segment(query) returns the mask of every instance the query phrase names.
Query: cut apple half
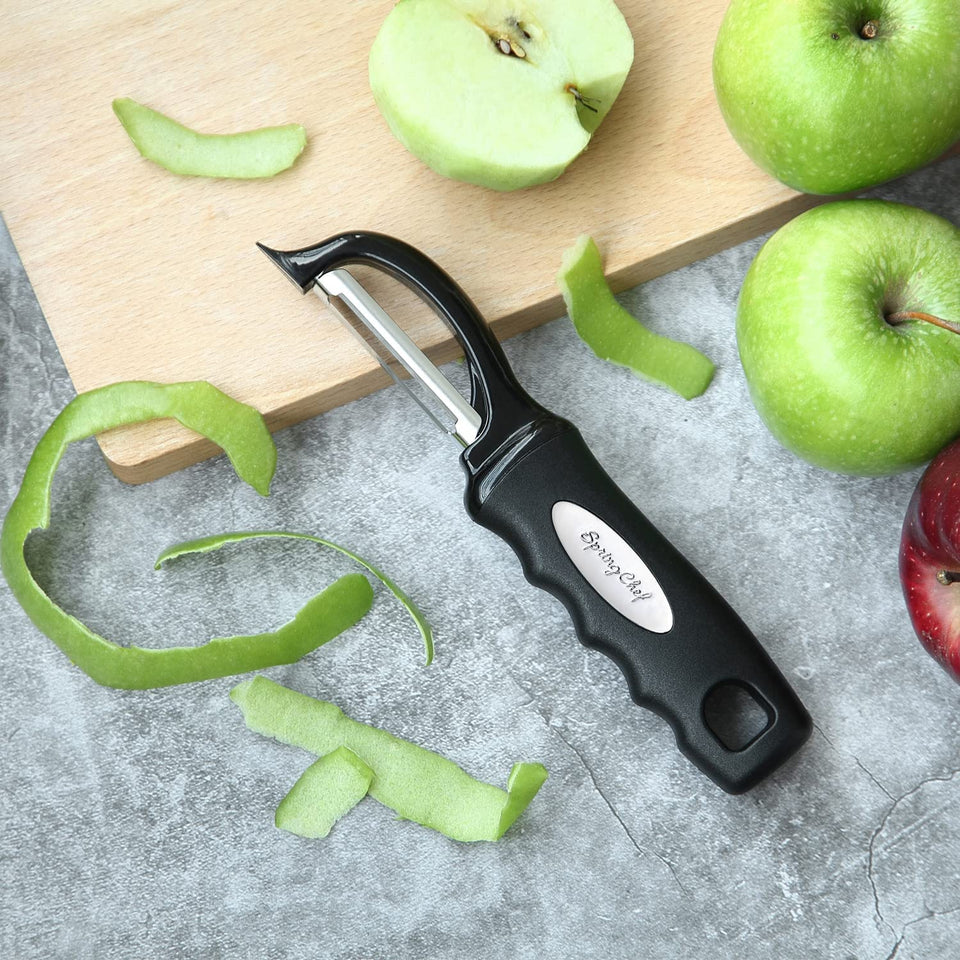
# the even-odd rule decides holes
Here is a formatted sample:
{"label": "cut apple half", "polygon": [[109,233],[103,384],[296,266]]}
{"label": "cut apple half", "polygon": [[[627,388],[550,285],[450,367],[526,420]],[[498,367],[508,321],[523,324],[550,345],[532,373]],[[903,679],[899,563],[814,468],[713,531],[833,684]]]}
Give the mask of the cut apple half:
{"label": "cut apple half", "polygon": [[619,94],[633,60],[633,37],[622,15],[611,0],[400,0],[385,19],[371,50],[368,70],[375,101],[395,136],[418,158],[441,175],[499,190],[517,189],[555,179],[583,149]]}

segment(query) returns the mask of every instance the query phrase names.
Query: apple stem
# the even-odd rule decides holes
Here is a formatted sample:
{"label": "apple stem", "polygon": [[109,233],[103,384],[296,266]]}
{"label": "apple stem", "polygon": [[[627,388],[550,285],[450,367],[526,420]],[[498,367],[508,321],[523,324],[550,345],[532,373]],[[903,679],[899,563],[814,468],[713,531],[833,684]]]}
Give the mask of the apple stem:
{"label": "apple stem", "polygon": [[860,35],[863,39],[868,40],[875,38],[878,34],[879,30],[879,21],[871,19],[866,22],[862,27],[860,31]]}
{"label": "apple stem", "polygon": [[887,315],[885,318],[888,323],[895,326],[907,320],[922,320],[951,331],[960,334],[960,324],[926,313],[914,311],[904,311]]}
{"label": "apple stem", "polygon": [[565,91],[571,94],[575,100],[594,113],[598,113],[598,108],[592,104],[600,102],[595,98],[591,98],[583,96],[577,87],[571,83],[566,85]]}
{"label": "apple stem", "polygon": [[939,571],[936,576],[939,582],[944,585],[948,585],[960,582],[960,571],[952,571],[944,569]]}

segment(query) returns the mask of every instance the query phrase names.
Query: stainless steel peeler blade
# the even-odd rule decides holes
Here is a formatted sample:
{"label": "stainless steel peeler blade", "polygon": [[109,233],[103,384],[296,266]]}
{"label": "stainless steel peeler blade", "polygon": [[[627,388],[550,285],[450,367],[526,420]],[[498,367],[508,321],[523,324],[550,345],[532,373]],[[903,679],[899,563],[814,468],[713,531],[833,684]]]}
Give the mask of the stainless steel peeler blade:
{"label": "stainless steel peeler blade", "polygon": [[[333,309],[397,384],[403,387],[411,397],[444,432],[450,433],[465,447],[476,440],[481,420],[479,413],[469,404],[449,380],[347,269],[339,268],[314,276],[312,284],[302,285],[290,270],[290,262],[283,253],[259,244],[259,248],[304,290],[312,288],[317,295]],[[419,393],[411,389],[410,383],[399,377],[392,361],[397,361],[426,393]],[[363,332],[368,331],[385,350],[384,355]]]}

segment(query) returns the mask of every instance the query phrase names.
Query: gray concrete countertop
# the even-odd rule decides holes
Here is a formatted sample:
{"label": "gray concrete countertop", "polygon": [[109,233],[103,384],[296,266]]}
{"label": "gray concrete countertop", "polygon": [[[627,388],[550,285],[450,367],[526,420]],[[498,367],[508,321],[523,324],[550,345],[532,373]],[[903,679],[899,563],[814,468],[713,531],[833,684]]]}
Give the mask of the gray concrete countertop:
{"label": "gray concrete countertop", "polygon": [[[158,646],[276,627],[321,587],[352,568],[345,558],[304,543],[252,542],[152,570],[157,552],[180,539],[229,530],[272,528],[305,531],[340,541],[384,568],[418,602],[436,630],[436,661],[426,668],[417,632],[401,607],[378,584],[373,610],[359,625],[294,665],[266,671],[274,679],[338,704],[349,714],[443,753],[477,777],[503,786],[514,760],[541,760],[551,776],[518,824],[497,844],[461,844],[406,821],[368,797],[322,841],[306,841],[273,828],[273,811],[311,757],[248,731],[228,695],[232,678],[154,691],[122,692],[95,685],[31,625],[4,585],[0,590],[4,688],[0,704],[0,956],[12,958],[331,958],[335,960],[441,958],[944,958],[957,956],[960,929],[960,691],[915,641],[900,592],[896,560],[902,516],[919,473],[860,480],[809,467],[777,445],[751,407],[734,340],[734,302],[760,238],[630,291],[622,301],[652,326],[698,345],[719,364],[716,380],[703,397],[688,403],[593,357],[564,318],[504,344],[519,378],[542,404],[574,420],[614,479],[729,599],[790,679],[816,721],[812,739],[798,755],[746,796],[724,795],[679,754],[664,722],[632,704],[616,666],[581,647],[559,602],[527,585],[509,548],[465,516],[457,450],[395,387],[276,435],[280,463],[270,498],[264,500],[237,481],[223,456],[140,488],[115,481],[91,440],[69,449],[56,478],[51,528],[29,540],[28,559],[38,579],[65,608],[116,642]],[[34,444],[73,391],[8,235],[0,235],[0,510],[9,507]],[[960,158],[872,193],[925,207],[960,223]]]}

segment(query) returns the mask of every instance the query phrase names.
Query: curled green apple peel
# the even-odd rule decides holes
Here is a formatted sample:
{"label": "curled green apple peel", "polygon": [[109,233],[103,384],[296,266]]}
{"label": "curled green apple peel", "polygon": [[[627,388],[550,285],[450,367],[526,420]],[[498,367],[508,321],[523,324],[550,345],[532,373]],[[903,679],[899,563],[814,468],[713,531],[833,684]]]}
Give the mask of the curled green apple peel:
{"label": "curled green apple peel", "polygon": [[[216,442],[227,454],[239,478],[266,496],[275,469],[276,449],[260,413],[204,382],[165,384],[138,381],[114,384],[79,395],[63,409],[34,449],[19,490],[0,529],[0,565],[13,594],[35,624],[83,671],[100,684],[126,689],[145,689],[215,678],[293,662],[357,622],[369,610],[373,597],[369,581],[361,574],[346,575],[309,601],[286,626],[263,634],[218,638],[196,647],[144,648],[118,645],[97,634],[59,607],[34,580],[23,555],[28,534],[49,524],[51,490],[56,469],[68,445],[125,424],[170,417]],[[321,837],[368,793],[400,814],[460,840],[497,840],[511,826],[548,776],[541,764],[515,763],[505,790],[477,781],[444,757],[347,717],[333,704],[316,701],[259,677],[235,687],[231,694],[251,728],[318,753],[321,757],[306,770],[276,810],[276,826],[302,836]],[[381,579],[410,611],[424,636],[429,661],[432,655],[432,635],[420,612],[398,587],[371,564],[337,544],[310,535],[263,531],[224,534],[180,544],[163,552],[156,565],[190,553],[204,553],[253,538],[279,537],[305,540],[340,551]]]}
{"label": "curled green apple peel", "polygon": [[[34,579],[25,560],[24,549],[29,533],[49,525],[51,492],[55,471],[68,445],[125,424],[170,417],[217,443],[227,454],[239,478],[265,496],[276,466],[276,450],[260,412],[227,396],[205,381],[173,384],[142,382],[119,383],[80,394],[64,408],[38,443],[28,465],[18,493],[5,518],[0,533],[0,567],[14,595],[35,625],[90,677],[103,685],[127,689],[146,689],[215,678],[294,662],[358,622],[369,610],[374,596],[368,580],[361,573],[344,576],[307,602],[290,622],[271,632],[214,639],[199,646],[154,649],[119,645],[97,634],[52,601]],[[305,540],[340,551],[380,579],[408,609],[423,637],[429,664],[433,654],[432,633],[422,614],[392,580],[367,561],[337,544],[306,534],[274,531],[224,534],[180,544],[163,552],[156,565],[189,553],[204,553],[251,538],[278,537]]]}
{"label": "curled green apple peel", "polygon": [[395,582],[376,566],[345,547],[332,541],[309,534],[289,531],[265,531],[230,532],[203,537],[173,545],[162,552],[154,565],[157,569],[170,560],[186,554],[213,552],[227,545],[255,539],[283,539],[308,542],[334,550],[346,556],[375,576],[404,606],[417,626],[424,644],[427,666],[433,661],[434,649],[432,629],[423,614],[414,602]]}
{"label": "curled green apple peel", "polygon": [[564,252],[557,280],[572,323],[581,338],[599,358],[627,367],[636,375],[674,391],[687,400],[697,397],[708,388],[716,369],[710,359],[690,345],[658,334],[648,329],[619,304],[605,278],[600,252],[592,238],[582,234],[573,246]]}

